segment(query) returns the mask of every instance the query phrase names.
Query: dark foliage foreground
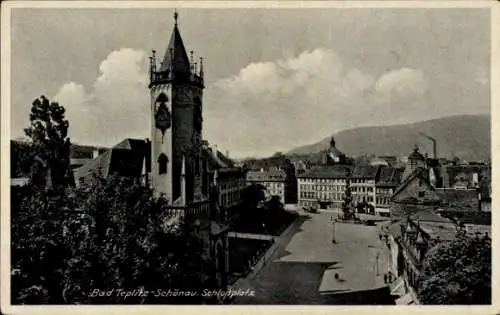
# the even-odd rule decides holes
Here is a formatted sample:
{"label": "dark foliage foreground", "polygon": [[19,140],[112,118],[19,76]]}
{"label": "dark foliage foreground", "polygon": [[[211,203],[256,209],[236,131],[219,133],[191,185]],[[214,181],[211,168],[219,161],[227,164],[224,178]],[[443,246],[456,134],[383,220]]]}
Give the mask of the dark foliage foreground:
{"label": "dark foliage foreground", "polygon": [[464,233],[460,233],[454,241],[447,243],[443,243],[435,247],[427,254],[422,267],[423,274],[419,280],[418,291],[419,300],[424,304],[447,305],[457,304],[462,305],[491,304],[491,238],[484,236],[469,236]]}
{"label": "dark foliage foreground", "polygon": [[[12,236],[12,304],[121,303],[200,303],[200,297],[170,296],[162,292],[170,290],[195,290],[203,287],[210,268],[201,255],[202,250],[201,243],[180,224],[168,227],[163,224],[169,214],[165,210],[166,200],[154,197],[151,190],[134,181],[115,178],[105,180],[97,178],[92,184],[78,188],[69,188],[62,192],[42,190],[29,186],[12,191],[12,212],[11,216]],[[125,298],[122,291],[144,292]]]}

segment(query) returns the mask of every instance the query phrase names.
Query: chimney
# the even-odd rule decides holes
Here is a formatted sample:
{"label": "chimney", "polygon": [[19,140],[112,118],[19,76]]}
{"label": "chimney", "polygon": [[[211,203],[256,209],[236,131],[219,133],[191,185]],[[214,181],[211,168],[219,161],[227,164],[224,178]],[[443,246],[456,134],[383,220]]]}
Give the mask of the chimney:
{"label": "chimney", "polygon": [[96,147],[95,149],[94,147],[93,152],[92,158],[94,159],[98,157],[99,155],[99,151]]}
{"label": "chimney", "polygon": [[226,150],[226,157],[229,158],[229,152],[230,151]]}
{"label": "chimney", "polygon": [[212,149],[214,154],[217,154],[218,152],[218,148],[216,144],[214,144]]}

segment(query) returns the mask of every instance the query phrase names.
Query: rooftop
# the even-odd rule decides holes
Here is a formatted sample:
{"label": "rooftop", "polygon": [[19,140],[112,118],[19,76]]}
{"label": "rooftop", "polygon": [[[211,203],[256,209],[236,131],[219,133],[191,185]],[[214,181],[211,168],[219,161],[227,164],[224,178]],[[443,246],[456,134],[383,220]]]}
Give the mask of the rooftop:
{"label": "rooftop", "polygon": [[247,172],[247,181],[265,182],[272,181],[280,182],[285,180],[286,178],[286,174],[284,171],[280,170],[276,170],[258,171],[252,170]]}
{"label": "rooftop", "polygon": [[328,179],[341,178],[347,178],[349,171],[352,170],[352,166],[346,165],[316,165],[302,174],[298,175],[299,178]]}
{"label": "rooftop", "polygon": [[361,165],[355,167],[352,174],[352,178],[365,178],[374,179],[376,178],[378,173],[381,168],[380,166],[366,165]]}
{"label": "rooftop", "polygon": [[463,190],[453,189],[439,188],[434,190],[439,197],[441,206],[444,210],[461,211],[476,211],[479,207],[478,193],[475,189],[471,189]]}

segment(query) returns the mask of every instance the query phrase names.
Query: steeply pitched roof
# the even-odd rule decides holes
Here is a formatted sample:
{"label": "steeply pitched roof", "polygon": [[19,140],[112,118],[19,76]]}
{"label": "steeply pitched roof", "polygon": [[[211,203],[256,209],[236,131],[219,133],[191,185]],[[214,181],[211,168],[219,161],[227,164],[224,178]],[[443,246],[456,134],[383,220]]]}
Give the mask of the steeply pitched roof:
{"label": "steeply pitched roof", "polygon": [[425,233],[432,239],[448,240],[452,240],[455,236],[457,232],[457,226],[454,222],[447,218],[442,216],[435,210],[429,208],[415,213],[409,216],[409,219],[416,223],[424,233]]}
{"label": "steeply pitched roof", "polygon": [[396,187],[401,183],[401,179],[404,169],[402,168],[397,168],[389,166],[383,166],[380,171],[379,176],[377,183],[377,186],[387,186]]}
{"label": "steeply pitched roof", "polygon": [[146,161],[146,171],[150,171],[151,164],[150,161],[150,143],[144,140],[134,139],[125,139],[112,148],[100,155],[96,158],[91,160],[79,168],[74,171],[74,176],[76,180],[87,177],[93,173],[106,177],[117,173],[120,176],[135,177],[139,177],[143,171],[144,161]]}
{"label": "steeply pitched roof", "polygon": [[326,179],[335,179],[346,178],[350,169],[351,171],[353,167],[349,165],[316,165],[302,174],[301,174],[296,177],[301,178]]}
{"label": "steeply pitched roof", "polygon": [[359,165],[361,166],[356,166],[353,171],[352,176],[354,178],[360,178],[375,179],[380,169],[380,166],[364,165]]}
{"label": "steeply pitched roof", "polygon": [[231,159],[223,154],[219,151],[211,148],[207,146],[203,146],[203,151],[205,156],[208,160],[211,166],[217,168],[217,169],[224,168],[228,168],[235,167],[235,162]]}
{"label": "steeply pitched roof", "polygon": [[416,178],[422,179],[424,181],[430,186],[429,180],[428,177],[428,173],[426,169],[424,168],[418,168],[406,178],[396,190],[393,195],[394,196],[398,194],[400,192],[412,181]]}
{"label": "steeply pitched roof", "polygon": [[178,28],[177,23],[175,23],[174,28],[171,35],[170,40],[160,67],[160,71],[170,70],[177,74],[179,73],[186,74],[190,73],[190,64],[186,50]]}

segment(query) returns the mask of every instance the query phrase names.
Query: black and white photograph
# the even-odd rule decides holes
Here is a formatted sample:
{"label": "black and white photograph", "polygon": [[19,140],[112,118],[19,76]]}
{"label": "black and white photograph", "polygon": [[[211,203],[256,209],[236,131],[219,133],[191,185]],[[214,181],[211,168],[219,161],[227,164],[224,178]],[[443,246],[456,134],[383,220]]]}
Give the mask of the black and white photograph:
{"label": "black and white photograph", "polygon": [[494,306],[492,203],[492,171],[495,142],[492,119],[494,70],[494,2],[482,1],[454,6],[401,1],[388,6],[378,3],[320,2],[256,3],[238,6],[227,2],[80,2],[72,6],[70,1],[28,3],[9,1],[2,3],[2,210],[2,313],[8,314],[17,306],[97,306],[220,305],[226,312],[234,305],[320,306]]}

